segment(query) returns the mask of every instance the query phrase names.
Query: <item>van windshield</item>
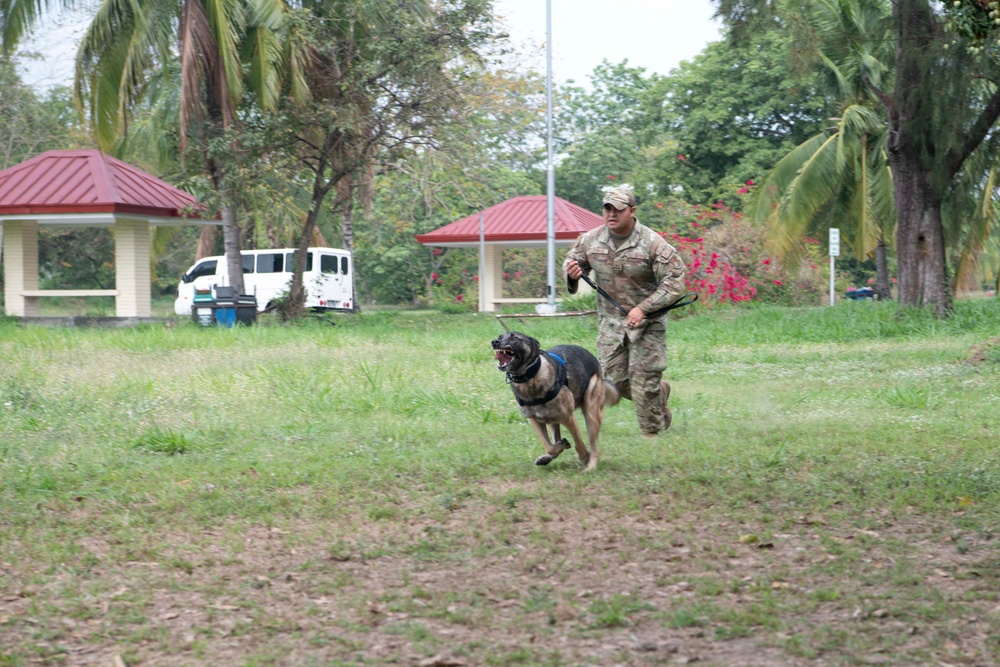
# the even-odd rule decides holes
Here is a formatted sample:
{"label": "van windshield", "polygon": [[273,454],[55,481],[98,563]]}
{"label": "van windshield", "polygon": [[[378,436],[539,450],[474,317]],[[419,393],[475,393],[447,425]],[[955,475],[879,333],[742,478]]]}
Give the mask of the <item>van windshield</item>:
{"label": "van windshield", "polygon": [[196,279],[203,276],[214,276],[216,272],[217,260],[214,259],[210,260],[206,260],[197,264],[190,273],[185,276],[184,282],[192,282]]}

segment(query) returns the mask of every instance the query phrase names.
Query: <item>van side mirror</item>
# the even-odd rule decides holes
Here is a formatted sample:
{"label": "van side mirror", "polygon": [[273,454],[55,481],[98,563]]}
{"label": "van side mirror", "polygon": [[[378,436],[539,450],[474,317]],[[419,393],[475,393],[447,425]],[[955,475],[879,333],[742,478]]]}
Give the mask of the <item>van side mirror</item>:
{"label": "van side mirror", "polygon": [[183,273],[181,276],[181,281],[184,283],[188,283],[192,282],[191,276],[187,273]]}

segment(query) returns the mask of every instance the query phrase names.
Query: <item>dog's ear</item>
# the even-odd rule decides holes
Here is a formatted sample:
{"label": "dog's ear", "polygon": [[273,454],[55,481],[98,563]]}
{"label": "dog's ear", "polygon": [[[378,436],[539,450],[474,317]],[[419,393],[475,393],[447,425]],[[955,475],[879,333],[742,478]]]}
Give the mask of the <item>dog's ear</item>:
{"label": "dog's ear", "polygon": [[530,348],[532,356],[538,354],[540,350],[540,345],[539,341],[532,337],[528,336],[527,338]]}

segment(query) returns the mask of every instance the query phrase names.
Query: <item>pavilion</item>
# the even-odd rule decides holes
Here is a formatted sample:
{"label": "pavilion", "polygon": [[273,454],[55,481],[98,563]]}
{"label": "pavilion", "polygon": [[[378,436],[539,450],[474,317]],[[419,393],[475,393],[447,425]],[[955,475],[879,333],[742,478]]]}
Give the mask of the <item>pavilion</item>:
{"label": "pavilion", "polygon": [[[426,234],[416,235],[416,240],[423,245],[437,247],[480,248],[480,311],[493,313],[504,303],[545,303],[546,298],[503,298],[501,293],[503,272],[502,264],[503,250],[508,247],[547,247],[547,200],[545,195],[515,197],[451,223]],[[560,198],[555,197],[555,246],[570,247],[579,235],[603,224],[603,217]],[[557,266],[557,275],[561,274]]]}
{"label": "pavilion", "polygon": [[[200,219],[198,214],[206,209],[194,197],[147,173],[97,150],[57,150],[44,153],[0,172],[0,220],[3,242],[5,311],[8,316],[39,317],[39,297],[67,297],[115,296],[117,318],[144,318],[152,315],[150,256],[152,227],[194,224],[222,224],[216,221]],[[39,290],[38,233],[39,226],[66,227],[111,227],[115,241],[115,288],[107,290],[87,289]]]}

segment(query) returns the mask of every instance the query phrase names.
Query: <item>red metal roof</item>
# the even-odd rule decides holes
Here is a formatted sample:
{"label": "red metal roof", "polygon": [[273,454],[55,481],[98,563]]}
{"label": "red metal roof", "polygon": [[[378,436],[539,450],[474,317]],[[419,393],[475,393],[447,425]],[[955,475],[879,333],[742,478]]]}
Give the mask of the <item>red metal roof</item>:
{"label": "red metal roof", "polygon": [[[488,243],[547,240],[547,208],[546,195],[516,197],[483,210],[484,241]],[[557,240],[575,240],[579,234],[603,225],[603,217],[560,198],[555,197],[555,234]],[[461,243],[478,244],[480,239],[479,220],[481,214],[477,212],[426,234],[416,235],[417,242],[426,245],[455,244]]]}
{"label": "red metal roof", "polygon": [[126,213],[153,216],[182,217],[181,209],[202,211],[206,208],[192,196],[147,173],[97,150],[57,150],[46,152],[0,172],[0,215],[88,213]]}

